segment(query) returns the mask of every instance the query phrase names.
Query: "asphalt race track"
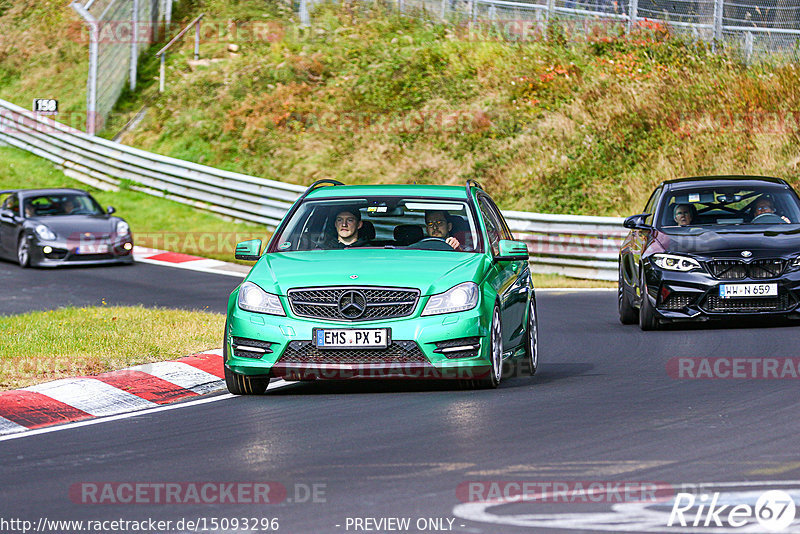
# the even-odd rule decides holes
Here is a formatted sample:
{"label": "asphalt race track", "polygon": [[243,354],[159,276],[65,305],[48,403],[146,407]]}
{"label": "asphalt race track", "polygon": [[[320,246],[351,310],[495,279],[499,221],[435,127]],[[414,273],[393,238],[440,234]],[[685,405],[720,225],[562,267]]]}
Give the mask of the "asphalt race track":
{"label": "asphalt race track", "polygon": [[[674,494],[682,490],[710,495],[719,491],[727,503],[753,504],[765,490],[780,489],[800,498],[800,459],[796,448],[800,429],[798,379],[679,379],[667,370],[671,358],[708,357],[765,359],[798,356],[798,326],[687,327],[647,333],[618,323],[614,292],[539,293],[541,369],[536,377],[506,378],[497,391],[470,391],[431,381],[296,383],[257,397],[213,396],[208,403],[0,441],[0,517],[29,521],[78,520],[173,521],[144,531],[265,532],[266,519],[277,518],[279,533],[376,532],[705,532],[709,528],[667,527]],[[28,284],[30,289],[1,301],[3,313],[53,306],[51,297],[37,298],[35,293],[61,290],[68,302],[94,304],[101,295],[110,303],[205,307],[221,312],[235,278],[141,265],[128,268],[29,272],[4,263],[0,268],[2,283]],[[551,493],[539,499],[480,502],[512,487],[515,482],[571,488],[561,499]],[[658,488],[655,501],[614,493],[622,481],[635,487]],[[269,484],[270,504],[252,504],[254,484]],[[607,488],[594,503],[577,484]],[[212,488],[205,502],[190,490],[205,485]],[[92,289],[108,280],[119,284],[119,291]],[[181,488],[170,503],[165,494],[166,483]],[[783,532],[799,532],[798,520]],[[742,531],[731,526],[714,532]]]}
{"label": "asphalt race track", "polygon": [[166,307],[188,309],[204,309],[224,314],[227,306],[227,296],[241,281],[236,277],[213,275],[188,270],[141,263],[125,265],[86,267],[72,267],[53,269],[21,269],[17,264],[0,260],[0,287],[11,288],[0,293],[0,315],[18,314],[29,311],[53,309],[66,306],[99,306],[104,301],[109,305],[142,305],[150,307]]}

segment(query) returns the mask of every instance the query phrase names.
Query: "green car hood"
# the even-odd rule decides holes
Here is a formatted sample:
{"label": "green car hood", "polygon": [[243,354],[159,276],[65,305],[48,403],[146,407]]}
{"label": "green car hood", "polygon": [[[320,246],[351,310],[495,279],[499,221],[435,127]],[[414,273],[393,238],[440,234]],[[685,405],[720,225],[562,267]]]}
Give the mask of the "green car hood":
{"label": "green car hood", "polygon": [[302,252],[272,253],[263,255],[247,276],[247,280],[255,283],[267,291],[285,295],[289,289],[303,287],[357,285],[362,286],[385,286],[418,288],[423,296],[439,293],[465,281],[480,282],[492,264],[485,254],[422,250],[392,249],[347,249],[343,250],[322,250]]}

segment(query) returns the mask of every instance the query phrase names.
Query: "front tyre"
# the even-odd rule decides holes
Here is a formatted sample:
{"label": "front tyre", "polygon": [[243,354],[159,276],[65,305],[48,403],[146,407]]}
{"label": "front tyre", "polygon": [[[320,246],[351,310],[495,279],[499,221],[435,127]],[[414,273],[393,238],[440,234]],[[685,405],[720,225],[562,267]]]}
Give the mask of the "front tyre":
{"label": "front tyre", "polygon": [[620,322],[625,325],[634,324],[637,322],[637,311],[632,304],[629,292],[625,290],[624,278],[622,270],[622,259],[620,259],[618,290],[618,309]]}
{"label": "front tyre", "polygon": [[639,323],[640,329],[644,331],[657,330],[660,325],[660,321],[656,316],[652,306],[650,303],[646,282],[643,282],[642,300],[639,312]]}
{"label": "front tyre", "polygon": [[269,378],[259,377],[252,377],[233,372],[225,364],[228,360],[228,348],[227,335],[228,327],[226,321],[225,328],[225,332],[223,340],[223,362],[226,387],[231,394],[238,395],[259,395],[265,392],[269,383]]}
{"label": "front tyre", "polygon": [[17,259],[19,264],[21,268],[26,268],[30,266],[30,247],[29,242],[26,236],[22,235],[18,241],[17,254]]}
{"label": "front tyre", "polygon": [[526,350],[526,361],[529,367],[530,376],[534,376],[538,368],[538,319],[536,313],[536,309],[535,298],[532,297],[530,301],[526,337],[525,352]]}
{"label": "front tyre", "polygon": [[484,379],[479,382],[480,386],[487,389],[493,389],[498,387],[501,380],[503,363],[502,358],[502,330],[499,307],[495,304],[493,311],[491,327],[490,328],[490,354],[491,364],[488,378]]}

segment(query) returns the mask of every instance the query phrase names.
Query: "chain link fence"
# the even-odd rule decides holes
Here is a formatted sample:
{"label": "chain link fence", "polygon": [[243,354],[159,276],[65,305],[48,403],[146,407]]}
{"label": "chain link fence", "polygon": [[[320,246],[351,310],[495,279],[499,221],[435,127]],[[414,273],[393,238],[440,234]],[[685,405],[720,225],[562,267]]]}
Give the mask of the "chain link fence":
{"label": "chain link fence", "polygon": [[85,0],[72,2],[71,6],[80,16],[86,24],[89,47],[89,72],[87,82],[87,108],[86,131],[91,135],[102,128],[106,118],[118,99],[127,81],[131,90],[135,89],[138,57],[141,51],[149,47],[159,36],[160,22],[170,23],[172,0]]}
{"label": "chain link fence", "polygon": [[[548,25],[556,21],[571,32],[586,35],[597,31],[598,25],[627,32],[639,26],[652,27],[653,23],[661,24],[672,32],[685,35],[693,40],[711,43],[714,48],[733,48],[739,50],[748,61],[760,56],[780,54],[797,60],[800,43],[800,0],[761,0],[748,2],[744,0],[541,0],[530,2],[507,0],[392,0],[388,2],[403,12],[422,13],[431,18],[459,23],[470,23],[481,31],[492,31],[493,37],[519,41],[545,35]],[[310,21],[308,10],[323,0],[302,0],[299,5],[300,20],[306,24]]]}

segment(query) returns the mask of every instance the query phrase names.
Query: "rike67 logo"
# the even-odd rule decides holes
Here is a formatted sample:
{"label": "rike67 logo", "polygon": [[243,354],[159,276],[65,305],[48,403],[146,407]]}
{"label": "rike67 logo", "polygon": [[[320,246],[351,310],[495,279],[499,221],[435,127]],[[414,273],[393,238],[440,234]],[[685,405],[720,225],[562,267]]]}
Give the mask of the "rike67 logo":
{"label": "rike67 logo", "polygon": [[760,495],[754,505],[747,504],[728,497],[721,497],[721,493],[695,495],[690,493],[680,493],[676,495],[667,526],[672,527],[728,527],[741,528],[756,522],[764,529],[771,532],[784,531],[794,520],[796,513],[796,506],[792,496],[782,490],[769,490]]}

